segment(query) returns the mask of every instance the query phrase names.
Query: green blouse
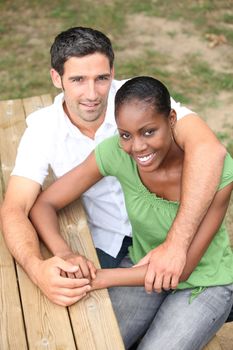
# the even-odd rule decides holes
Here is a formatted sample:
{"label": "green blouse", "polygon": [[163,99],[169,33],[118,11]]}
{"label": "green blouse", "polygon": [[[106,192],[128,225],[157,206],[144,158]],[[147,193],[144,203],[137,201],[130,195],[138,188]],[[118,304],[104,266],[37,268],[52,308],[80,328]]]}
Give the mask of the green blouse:
{"label": "green blouse", "polygon": [[[115,176],[121,184],[124,193],[127,211],[132,226],[133,238],[133,244],[130,248],[129,252],[131,260],[136,263],[151,250],[163,242],[174,220],[180,203],[163,199],[150,192],[143,184],[140,179],[135,161],[119,147],[119,136],[117,135],[103,141],[95,150],[96,161],[100,171],[103,176]],[[218,285],[225,285],[233,282],[233,253],[230,246],[229,237],[224,223],[223,223],[213,239],[206,252],[197,266],[188,279],[184,282],[179,283],[178,289],[198,287],[204,287]],[[228,153],[226,157],[219,188],[221,189],[233,181],[233,160]]]}

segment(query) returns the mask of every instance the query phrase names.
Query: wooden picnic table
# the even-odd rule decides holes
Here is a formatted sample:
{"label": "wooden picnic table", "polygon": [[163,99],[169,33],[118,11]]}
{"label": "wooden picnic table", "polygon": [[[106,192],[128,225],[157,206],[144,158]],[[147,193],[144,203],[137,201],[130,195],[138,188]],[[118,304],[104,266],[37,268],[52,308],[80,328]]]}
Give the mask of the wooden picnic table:
{"label": "wooden picnic table", "polygon": [[[15,262],[5,245],[3,237],[0,232],[0,350],[48,350],[120,350],[124,347],[108,293],[106,289],[92,292],[82,300],[68,308],[52,304],[31,281],[20,266]],[[0,204],[2,201],[9,177],[14,165],[18,143],[25,128],[25,117],[37,109],[52,104],[52,99],[50,95],[43,95],[24,99],[0,101]],[[97,256],[87,224],[84,210],[80,201],[77,201],[63,210],[58,214],[62,233],[74,250],[86,256],[99,266]],[[220,344],[215,336],[210,343],[206,346],[204,350],[221,350]],[[41,244],[42,250],[45,257],[49,256],[49,251]],[[47,183],[52,181],[51,174]]]}

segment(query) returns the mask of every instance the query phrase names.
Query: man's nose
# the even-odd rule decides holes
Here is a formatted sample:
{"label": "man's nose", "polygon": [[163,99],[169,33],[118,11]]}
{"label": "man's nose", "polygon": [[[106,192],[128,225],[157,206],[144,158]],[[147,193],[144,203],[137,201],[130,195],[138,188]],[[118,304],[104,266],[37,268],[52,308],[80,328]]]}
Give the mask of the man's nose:
{"label": "man's nose", "polygon": [[89,81],[87,85],[86,94],[87,99],[91,100],[93,100],[91,101],[96,100],[97,96],[97,93],[95,83],[94,81]]}

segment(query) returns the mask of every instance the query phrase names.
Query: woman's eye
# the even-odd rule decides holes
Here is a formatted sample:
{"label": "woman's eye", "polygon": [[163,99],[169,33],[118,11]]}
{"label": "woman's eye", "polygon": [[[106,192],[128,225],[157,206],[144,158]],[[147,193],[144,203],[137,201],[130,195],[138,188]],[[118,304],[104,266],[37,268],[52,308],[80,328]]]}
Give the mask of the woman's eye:
{"label": "woman's eye", "polygon": [[152,136],[155,132],[155,130],[153,129],[149,130],[146,130],[144,133],[145,136]]}
{"label": "woman's eye", "polygon": [[126,133],[121,133],[120,136],[122,139],[127,140],[130,138],[130,134]]}

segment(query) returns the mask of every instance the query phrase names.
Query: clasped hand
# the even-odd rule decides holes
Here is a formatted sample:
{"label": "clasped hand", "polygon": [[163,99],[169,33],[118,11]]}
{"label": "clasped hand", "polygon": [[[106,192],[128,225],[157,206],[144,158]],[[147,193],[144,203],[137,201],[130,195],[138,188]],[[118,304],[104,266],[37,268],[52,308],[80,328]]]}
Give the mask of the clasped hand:
{"label": "clasped hand", "polygon": [[42,291],[52,302],[62,306],[70,306],[84,297],[91,290],[90,281],[95,278],[96,269],[93,263],[82,256],[71,253],[61,258],[57,256],[44,260],[39,260],[34,266],[35,282]]}
{"label": "clasped hand", "polygon": [[147,263],[148,266],[145,278],[145,290],[149,293],[155,291],[159,293],[164,290],[176,289],[178,285],[180,277],[183,271],[186,261],[186,253],[183,248],[175,247],[171,244],[168,244],[165,240],[165,242],[149,252],[144,258],[140,260],[136,266],[146,265]]}

